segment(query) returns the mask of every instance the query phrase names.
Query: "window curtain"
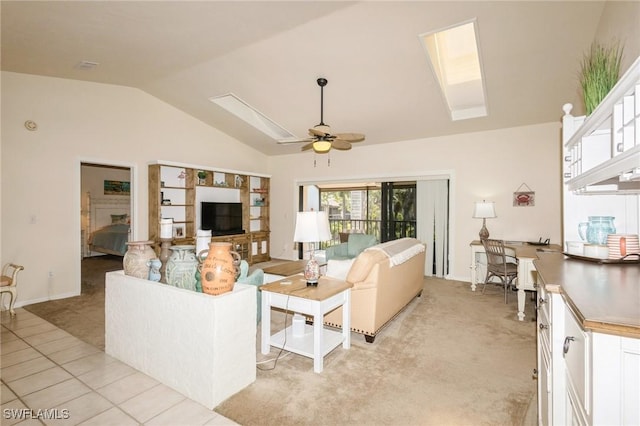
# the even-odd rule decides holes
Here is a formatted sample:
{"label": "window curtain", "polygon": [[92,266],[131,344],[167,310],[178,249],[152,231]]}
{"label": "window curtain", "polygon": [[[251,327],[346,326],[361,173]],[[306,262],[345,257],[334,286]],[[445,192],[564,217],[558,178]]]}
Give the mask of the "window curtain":
{"label": "window curtain", "polygon": [[448,180],[429,180],[417,181],[417,203],[416,207],[417,213],[417,238],[426,244],[425,276],[445,277],[448,273]]}

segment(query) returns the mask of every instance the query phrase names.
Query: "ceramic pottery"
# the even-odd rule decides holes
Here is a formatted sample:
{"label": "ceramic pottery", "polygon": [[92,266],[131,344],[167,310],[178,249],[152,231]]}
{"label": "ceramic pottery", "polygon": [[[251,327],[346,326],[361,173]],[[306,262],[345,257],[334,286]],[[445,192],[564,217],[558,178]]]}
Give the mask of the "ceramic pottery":
{"label": "ceramic pottery", "polygon": [[156,254],[152,248],[153,241],[134,241],[125,243],[128,248],[123,258],[123,264],[124,274],[143,279],[148,279],[150,267],[148,263],[151,259],[156,258]]}
{"label": "ceramic pottery", "polygon": [[195,246],[191,245],[174,245],[169,248],[172,252],[167,262],[166,268],[167,284],[180,288],[196,291],[196,273],[198,266],[198,262],[195,255]]}
{"label": "ceramic pottery", "polygon": [[203,292],[212,295],[219,295],[233,290],[238,271],[237,266],[241,260],[239,254],[232,250],[232,244],[225,242],[212,242],[209,246],[208,254],[202,265],[201,276]]}

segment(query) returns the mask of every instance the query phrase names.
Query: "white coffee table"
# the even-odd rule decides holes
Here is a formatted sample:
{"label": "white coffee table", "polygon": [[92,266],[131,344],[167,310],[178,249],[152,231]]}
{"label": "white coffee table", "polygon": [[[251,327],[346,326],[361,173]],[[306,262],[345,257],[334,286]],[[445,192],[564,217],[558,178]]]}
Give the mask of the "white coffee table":
{"label": "white coffee table", "polygon": [[[344,349],[350,349],[351,289],[352,285],[344,281],[327,277],[321,277],[317,286],[307,286],[306,279],[300,274],[287,277],[261,286],[262,296],[262,320],[261,353],[267,355],[270,351],[270,345],[279,348],[314,359],[314,372],[319,373],[323,371],[323,357],[341,344]],[[305,324],[304,334],[294,335],[292,326],[271,335],[271,307],[283,309],[313,317],[313,326]],[[343,307],[343,324],[341,332],[323,327],[323,321],[324,315],[341,306]]]}

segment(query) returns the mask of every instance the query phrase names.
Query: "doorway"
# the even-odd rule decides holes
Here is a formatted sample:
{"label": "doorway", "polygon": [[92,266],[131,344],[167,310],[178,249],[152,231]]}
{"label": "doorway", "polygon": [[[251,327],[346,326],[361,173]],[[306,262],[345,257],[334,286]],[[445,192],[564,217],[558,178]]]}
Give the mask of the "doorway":
{"label": "doorway", "polygon": [[81,266],[80,274],[81,280],[81,294],[104,292],[104,272],[122,269],[122,258],[126,250],[126,242],[130,240],[132,219],[132,202],[133,198],[132,171],[131,167],[112,164],[103,164],[88,162],[80,162],[80,222]]}

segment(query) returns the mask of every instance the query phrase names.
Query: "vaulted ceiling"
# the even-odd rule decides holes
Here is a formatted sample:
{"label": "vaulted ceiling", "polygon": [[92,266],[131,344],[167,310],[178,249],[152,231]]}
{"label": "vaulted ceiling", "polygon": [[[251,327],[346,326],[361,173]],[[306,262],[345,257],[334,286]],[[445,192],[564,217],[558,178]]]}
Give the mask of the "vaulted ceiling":
{"label": "vaulted ceiling", "polygon": [[[594,38],[603,7],[600,1],[395,1],[383,2],[281,1],[181,1],[167,2],[145,1],[1,1],[2,70],[136,87],[166,102],[269,155],[298,152],[300,145],[283,146],[209,101],[210,97],[231,92],[298,137],[306,137],[308,129],[320,121],[320,92],[315,79],[325,77],[329,82],[324,91],[324,120],[335,132],[358,132],[366,134],[366,141],[355,145],[385,143],[533,124],[560,120],[562,103],[573,101],[581,112],[577,74],[582,56]],[[487,117],[453,122],[418,36],[473,19],[477,22],[482,65],[485,76],[488,111]],[[81,60],[99,63],[94,69],[84,70],[76,66]]]}

